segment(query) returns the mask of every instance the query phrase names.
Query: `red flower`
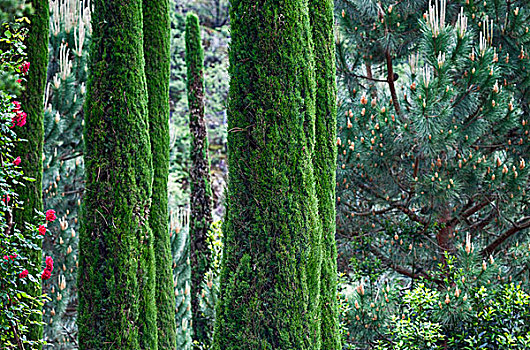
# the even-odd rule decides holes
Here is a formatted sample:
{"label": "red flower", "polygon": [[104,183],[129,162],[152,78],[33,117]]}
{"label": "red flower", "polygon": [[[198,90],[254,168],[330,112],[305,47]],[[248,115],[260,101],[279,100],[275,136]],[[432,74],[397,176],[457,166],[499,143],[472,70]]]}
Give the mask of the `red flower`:
{"label": "red flower", "polygon": [[12,119],[13,125],[10,127],[12,128],[16,125],[20,127],[24,126],[26,123],[27,114],[25,112],[18,110],[14,110],[15,113],[16,111],[16,117],[15,115]]}
{"label": "red flower", "polygon": [[28,276],[28,271],[27,269],[23,271],[19,274],[20,279],[21,278],[24,278]]}
{"label": "red flower", "polygon": [[17,122],[17,126],[21,127],[25,125],[26,123],[27,114],[26,113],[21,111],[17,113],[16,122]]}
{"label": "red flower", "polygon": [[42,272],[41,279],[44,280],[48,280],[51,276],[51,271],[50,271],[47,269],[46,269]]}
{"label": "red flower", "polygon": [[21,103],[18,101],[13,101],[13,103],[15,106],[15,112],[18,111],[21,107]]}
{"label": "red flower", "polygon": [[5,195],[2,199],[2,201],[6,204],[10,201],[10,197],[9,195]]}
{"label": "red flower", "polygon": [[41,235],[45,235],[46,231],[46,227],[44,225],[40,225],[38,229],[38,230]]}
{"label": "red flower", "polygon": [[48,211],[47,209],[45,216],[46,214],[46,220],[52,222],[56,219],[56,213],[53,209],[49,209]]}
{"label": "red flower", "polygon": [[52,270],[53,272],[53,261],[52,257],[48,256],[47,256],[45,261],[46,265],[46,269],[49,269],[51,273]]}
{"label": "red flower", "polygon": [[17,79],[16,81],[17,83],[21,83],[22,81],[22,79]]}
{"label": "red flower", "polygon": [[14,165],[17,166],[21,163],[21,159],[19,155],[13,162]]}
{"label": "red flower", "polygon": [[52,257],[48,256],[47,256],[45,261],[46,265],[46,267],[42,273],[41,278],[43,279],[41,280],[46,280],[50,278],[51,277],[51,273],[53,270],[53,261]]}
{"label": "red flower", "polygon": [[29,70],[30,66],[30,62],[24,62],[23,65],[22,65],[19,67],[22,74],[27,74]]}

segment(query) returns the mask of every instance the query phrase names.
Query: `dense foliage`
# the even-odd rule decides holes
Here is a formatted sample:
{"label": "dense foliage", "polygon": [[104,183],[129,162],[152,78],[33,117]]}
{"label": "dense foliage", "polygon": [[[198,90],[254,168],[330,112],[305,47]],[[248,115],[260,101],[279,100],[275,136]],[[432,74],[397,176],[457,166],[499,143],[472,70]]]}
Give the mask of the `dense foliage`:
{"label": "dense foliage", "polygon": [[79,230],[79,220],[81,197],[84,187],[83,139],[82,135],[83,113],[82,109],[86,90],[88,49],[91,35],[90,10],[88,3],[71,0],[58,0],[50,2],[50,28],[48,77],[46,86],[44,124],[44,152],[43,197],[45,206],[55,208],[60,214],[59,225],[53,228],[45,238],[43,244],[43,250],[54,257],[60,269],[60,273],[54,275],[44,289],[51,299],[46,305],[44,335],[49,347],[63,350],[75,348],[75,344],[72,340],[77,336],[76,316],[77,300],[77,277]]}
{"label": "dense foliage", "polygon": [[[514,57],[504,48],[512,38],[523,47],[529,38],[522,19],[528,16],[525,8],[496,6],[492,3],[442,2],[415,1],[401,3],[385,2],[368,6],[366,1],[338,1],[341,34],[337,58],[341,86],[339,138],[338,198],[338,230],[341,270],[346,271],[352,285],[362,285],[368,307],[365,314],[354,314],[349,317],[349,344],[355,348],[369,349],[378,341],[390,340],[389,348],[397,347],[400,339],[408,338],[402,331],[414,333],[416,347],[423,348],[419,339],[428,339],[412,329],[434,327],[440,336],[427,341],[435,348],[459,349],[467,342],[477,341],[490,348],[498,348],[500,343],[486,339],[486,332],[470,333],[481,322],[463,318],[466,314],[445,299],[455,294],[455,285],[462,276],[467,282],[475,278],[487,286],[486,295],[496,295],[500,304],[509,282],[519,283],[527,291],[528,271],[524,256],[523,246],[528,244],[529,213],[526,205],[528,186],[528,130],[525,90],[520,87],[529,75],[514,72],[527,72],[528,55],[521,51]],[[413,291],[420,279],[429,292],[417,294],[420,304],[432,299],[447,305],[437,315],[426,313],[406,327],[402,323],[389,323],[392,315],[400,316],[397,310],[414,311],[414,303],[399,300],[407,290]],[[491,259],[496,265],[496,273],[488,278],[472,274]],[[469,312],[479,315],[483,310],[479,304],[471,304]],[[359,309],[361,304],[354,298],[349,298],[352,310]],[[499,331],[492,325],[483,325],[492,335]],[[472,251],[472,255],[460,254],[463,247]],[[393,336],[387,337],[382,329],[393,330]],[[508,335],[516,338],[518,330],[513,328]],[[465,329],[467,333],[458,335],[457,329]],[[469,298],[480,290],[469,291]],[[395,291],[394,298],[385,288]]]}
{"label": "dense foliage", "polygon": [[[20,187],[33,181],[23,173],[21,163],[26,160],[14,154],[15,145],[26,141],[18,138],[17,133],[26,126],[28,116],[24,110],[24,105],[15,99],[21,90],[25,88],[31,64],[26,61],[24,40],[27,34],[27,29],[24,25],[28,18],[20,18],[15,21],[3,23],[0,40],[1,53],[0,60],[3,86],[0,92],[0,160],[1,164],[0,181],[0,255],[0,343],[3,349],[40,348],[43,343],[42,339],[35,337],[35,330],[41,327],[39,320],[46,297],[40,293],[41,282],[49,279],[53,270],[53,260],[50,256],[46,258],[44,271],[41,267],[41,243],[48,230],[46,221],[55,221],[55,211],[49,210],[44,214],[36,208],[28,207],[34,211],[31,222],[16,223],[13,219],[14,213],[29,205],[19,193]],[[37,293],[30,293],[30,291],[40,291]]]}

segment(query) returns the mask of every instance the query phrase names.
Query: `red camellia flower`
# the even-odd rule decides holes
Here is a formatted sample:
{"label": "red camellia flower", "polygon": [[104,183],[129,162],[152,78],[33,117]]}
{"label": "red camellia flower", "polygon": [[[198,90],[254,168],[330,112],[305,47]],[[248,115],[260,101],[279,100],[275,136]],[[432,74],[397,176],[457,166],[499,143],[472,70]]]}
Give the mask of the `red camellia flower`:
{"label": "red camellia flower", "polygon": [[10,200],[10,196],[8,195],[4,195],[6,196],[3,196],[2,200],[5,204],[9,203]]}
{"label": "red camellia flower", "polygon": [[42,272],[41,279],[44,280],[48,280],[51,276],[51,271],[50,271],[47,269],[46,269]]}
{"label": "red camellia flower", "polygon": [[47,256],[45,261],[46,265],[46,267],[42,273],[41,278],[43,279],[41,280],[46,280],[50,278],[51,277],[51,273],[53,270],[53,261],[52,257],[48,256]]}
{"label": "red camellia flower", "polygon": [[20,279],[21,278],[24,278],[28,276],[28,272],[29,273],[27,269],[23,271],[19,274]]}
{"label": "red camellia flower", "polygon": [[46,231],[46,227],[44,225],[40,225],[38,229],[38,230],[41,235],[45,235]]}
{"label": "red camellia flower", "polygon": [[56,219],[56,212],[52,209],[48,209],[45,214],[46,216],[46,220],[52,222]]}
{"label": "red camellia flower", "polygon": [[19,155],[13,162],[14,165],[17,166],[21,163],[21,159]]}
{"label": "red camellia flower", "polygon": [[29,70],[30,66],[30,62],[25,62],[20,66],[20,70],[22,74],[27,74]]}
{"label": "red camellia flower", "polygon": [[46,269],[50,270],[50,272],[53,271],[53,261],[52,257],[48,256],[47,256],[45,261],[46,265]]}

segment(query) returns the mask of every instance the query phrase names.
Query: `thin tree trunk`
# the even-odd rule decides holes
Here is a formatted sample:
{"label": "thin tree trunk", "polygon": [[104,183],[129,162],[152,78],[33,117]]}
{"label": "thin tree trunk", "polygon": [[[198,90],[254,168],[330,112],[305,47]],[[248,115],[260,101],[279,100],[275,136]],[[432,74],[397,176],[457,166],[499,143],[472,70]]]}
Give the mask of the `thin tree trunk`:
{"label": "thin tree trunk", "polygon": [[200,310],[200,302],[201,286],[205,275],[211,265],[211,254],[208,244],[208,234],[212,221],[212,193],[210,183],[210,166],[209,162],[207,130],[204,118],[204,103],[203,52],[200,31],[199,20],[197,16],[189,13],[186,20],[186,32],[185,36],[186,44],[187,79],[188,99],[190,114],[189,128],[192,139],[191,152],[192,164],[190,172],[191,187],[190,208],[191,286],[191,302],[193,325],[193,339],[206,346],[210,344],[211,326]]}

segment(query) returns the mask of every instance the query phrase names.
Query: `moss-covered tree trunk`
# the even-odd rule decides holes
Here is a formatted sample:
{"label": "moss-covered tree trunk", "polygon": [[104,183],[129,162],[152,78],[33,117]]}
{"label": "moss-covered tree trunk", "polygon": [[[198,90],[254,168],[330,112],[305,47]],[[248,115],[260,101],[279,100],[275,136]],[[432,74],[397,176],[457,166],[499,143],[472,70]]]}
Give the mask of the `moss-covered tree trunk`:
{"label": "moss-covered tree trunk", "polygon": [[224,251],[219,301],[215,329],[214,350],[236,349],[320,349],[319,285],[320,275],[320,227],[312,162],[314,139],[314,66],[307,0],[272,1],[258,0],[233,0],[231,6],[230,87],[228,113],[229,176],[227,200],[227,212],[224,224]]}
{"label": "moss-covered tree trunk", "polygon": [[190,173],[191,192],[190,197],[190,216],[191,298],[193,329],[193,339],[204,345],[210,344],[209,336],[211,332],[209,321],[205,318],[200,309],[200,302],[201,284],[207,271],[209,270],[211,262],[211,254],[208,245],[208,233],[212,220],[212,194],[210,184],[210,166],[209,162],[207,130],[204,118],[204,100],[203,53],[200,30],[199,19],[195,14],[189,13],[186,19],[186,30],[185,35],[186,49],[187,81],[188,101],[190,113],[189,125],[192,142],[190,155],[192,162]]}
{"label": "moss-covered tree trunk", "polygon": [[[20,101],[23,109],[27,114],[26,124],[22,127],[16,127],[17,136],[28,141],[16,142],[15,156],[20,156],[22,160],[20,164],[24,175],[35,180],[31,182],[26,181],[24,185],[17,188],[19,198],[23,203],[23,209],[13,210],[14,223],[24,235],[26,223],[38,224],[35,220],[35,210],[43,211],[42,190],[42,178],[43,164],[42,159],[44,135],[44,97],[48,60],[49,12],[48,0],[32,0],[31,4],[34,10],[30,18],[29,32],[25,41],[27,49],[27,59],[30,64],[25,90],[22,94]],[[35,341],[42,339],[43,330],[41,325],[30,325],[29,339]],[[42,264],[42,257],[40,251],[32,253],[29,257],[39,271],[35,271],[35,275],[40,275],[40,268]],[[28,292],[34,296],[42,294],[40,284],[31,283]],[[32,321],[42,321],[42,315],[33,314]],[[33,243],[41,244],[41,241]]]}
{"label": "moss-covered tree trunk", "polygon": [[333,4],[333,0],[309,0],[309,10],[314,46],[316,80],[315,149],[313,160],[319,211],[322,228],[322,248],[321,293],[320,299],[321,313],[321,321],[322,349],[329,350],[341,350],[339,319],[339,314],[337,298],[337,254],[335,238],[335,212],[336,152],[336,91],[335,68],[335,54]]}
{"label": "moss-covered tree trunk", "polygon": [[151,229],[153,233],[156,269],[156,295],[158,334],[158,349],[176,349],[176,338],[175,301],[173,288],[172,261],[170,248],[168,202],[169,148],[169,89],[170,67],[170,33],[169,0],[143,0],[143,16],[145,70],[149,100],[148,104],[151,146],[153,159],[153,184],[151,209],[149,221]]}
{"label": "moss-covered tree trunk", "polygon": [[85,103],[85,168],[86,180],[80,233],[78,291],[79,296],[78,321],[80,349],[157,349],[157,333],[155,295],[155,276],[152,233],[148,224],[151,196],[152,176],[152,165],[147,103],[147,91],[144,68],[142,5],[142,0],[117,1],[113,0],[94,0],[93,5],[92,20],[93,32],[90,63],[90,72]]}

